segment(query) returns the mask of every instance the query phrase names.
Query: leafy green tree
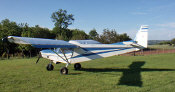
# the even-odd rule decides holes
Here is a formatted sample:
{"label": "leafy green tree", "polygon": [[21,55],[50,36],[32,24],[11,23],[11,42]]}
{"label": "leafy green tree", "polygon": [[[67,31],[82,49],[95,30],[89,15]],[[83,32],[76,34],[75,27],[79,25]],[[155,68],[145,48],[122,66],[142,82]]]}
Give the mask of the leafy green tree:
{"label": "leafy green tree", "polygon": [[120,42],[124,41],[128,41],[132,39],[125,33],[119,35],[120,41]]}
{"label": "leafy green tree", "polygon": [[[32,50],[34,52],[36,49],[30,45],[20,44],[19,46],[18,44],[18,49],[21,51],[23,59],[26,55],[30,57],[32,56]],[[35,52],[35,54],[36,54],[36,53]]]}
{"label": "leafy green tree", "polygon": [[115,30],[104,29],[103,32],[103,34],[99,36],[99,38],[97,40],[102,43],[108,44],[113,43],[121,41],[120,40],[119,36]]}
{"label": "leafy green tree", "polygon": [[116,43],[118,42],[131,40],[131,38],[129,38],[129,35],[128,37],[126,33],[122,34],[118,34],[115,30],[104,29],[103,32],[103,34],[102,34],[97,37],[97,41],[99,41],[99,42],[107,44]]}
{"label": "leafy green tree", "polygon": [[8,19],[4,19],[6,20],[2,20],[1,23],[1,34],[0,32],[1,36],[0,34],[1,38],[6,37],[11,35],[12,36],[20,36],[22,31],[20,27],[16,24],[16,22],[11,21]]}
{"label": "leafy green tree", "polygon": [[51,18],[52,20],[55,24],[54,23],[55,27],[53,29],[53,33],[57,35],[59,35],[66,36],[62,34],[65,34],[62,32],[66,30],[64,29],[67,29],[69,25],[71,25],[73,23],[74,19],[72,14],[67,14],[67,11],[62,9],[59,9],[59,10],[53,13],[52,12]]}
{"label": "leafy green tree", "polygon": [[157,44],[161,45],[172,45],[172,42],[170,41],[163,41]]}
{"label": "leafy green tree", "polygon": [[89,33],[90,38],[95,40],[97,38],[99,34],[97,33],[96,29],[92,29]]}
{"label": "leafy green tree", "polygon": [[53,39],[54,37],[52,35],[51,31],[47,28],[43,28],[39,27],[39,25],[34,26],[36,27],[28,27],[28,25],[26,25],[22,27],[23,31],[21,36],[24,37],[28,37],[41,38],[46,38]]}
{"label": "leafy green tree", "polygon": [[71,14],[67,14],[67,11],[62,9],[59,9],[59,10],[51,14],[53,15],[51,17],[53,22],[55,22],[55,26],[57,26],[62,29],[66,29],[69,25],[71,25],[74,20],[73,15]]}
{"label": "leafy green tree", "polygon": [[[31,52],[32,52],[32,50],[36,50],[31,45],[24,45],[24,44],[20,44],[20,45],[18,45],[18,49],[21,51],[22,54],[22,56],[24,58],[24,56],[29,55],[31,57]],[[32,30],[32,28],[28,26],[27,22],[26,24],[21,24],[21,27],[23,29],[23,31],[21,35],[22,37],[35,37],[33,36],[34,34],[32,33],[33,30]],[[29,52],[25,55],[25,52]],[[29,54],[28,54],[29,53]]]}
{"label": "leafy green tree", "polygon": [[77,29],[73,29],[75,30],[72,30],[72,36],[71,40],[84,40],[89,39],[88,35],[82,30]]}
{"label": "leafy green tree", "polygon": [[3,51],[3,47],[2,40],[1,39],[2,39],[1,35],[3,31],[2,30],[2,26],[0,22],[0,56],[2,55]]}
{"label": "leafy green tree", "polygon": [[52,32],[54,35],[54,37],[58,37],[57,36],[62,34],[63,30],[60,28],[56,26],[55,26],[52,31]]}
{"label": "leafy green tree", "polygon": [[[3,53],[3,44],[1,38],[0,41],[0,57]],[[0,32],[3,32],[1,30],[0,28]]]}
{"label": "leafy green tree", "polygon": [[175,46],[175,39],[174,37],[171,41],[172,45]]}
{"label": "leafy green tree", "polygon": [[63,40],[67,41],[71,39],[72,37],[72,31],[68,29],[63,29],[65,30],[61,32],[63,33],[57,35],[56,38],[56,39],[61,40]]}
{"label": "leafy green tree", "polygon": [[[1,21],[0,26],[0,39],[1,39],[8,36],[20,36],[22,31],[22,30],[19,25],[16,24],[18,23],[8,20],[10,19],[5,19]],[[8,57],[9,55],[9,53],[13,53],[13,55],[15,51],[16,53],[17,48],[16,50],[17,45],[12,43],[3,43],[1,47],[5,47],[3,48],[3,52],[1,53],[6,53],[7,55]]]}

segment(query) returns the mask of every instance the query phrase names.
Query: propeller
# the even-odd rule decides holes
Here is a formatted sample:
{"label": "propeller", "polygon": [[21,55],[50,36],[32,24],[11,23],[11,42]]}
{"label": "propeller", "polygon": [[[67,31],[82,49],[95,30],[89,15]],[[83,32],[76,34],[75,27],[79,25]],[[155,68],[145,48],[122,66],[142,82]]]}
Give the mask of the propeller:
{"label": "propeller", "polygon": [[2,42],[4,43],[8,43],[9,42],[7,37],[3,37],[5,38],[2,38]]}
{"label": "propeller", "polygon": [[36,62],[36,65],[38,63],[41,57],[41,53],[39,51],[39,55],[38,58]]}
{"label": "propeller", "polygon": [[3,50],[3,52],[5,52],[7,47],[6,46],[7,42],[8,44],[8,39],[9,38],[5,37],[3,38],[2,38]]}

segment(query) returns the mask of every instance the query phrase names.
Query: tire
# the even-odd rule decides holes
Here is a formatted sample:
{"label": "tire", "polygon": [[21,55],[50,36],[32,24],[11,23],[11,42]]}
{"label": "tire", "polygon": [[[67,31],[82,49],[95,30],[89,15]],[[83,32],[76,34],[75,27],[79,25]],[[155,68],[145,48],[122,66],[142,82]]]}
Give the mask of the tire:
{"label": "tire", "polygon": [[46,68],[48,71],[52,71],[54,68],[54,66],[52,64],[48,64]]}
{"label": "tire", "polygon": [[68,69],[66,67],[62,67],[60,70],[60,74],[65,74],[63,75],[68,74]]}
{"label": "tire", "polygon": [[80,70],[81,68],[81,64],[80,63],[76,63],[75,65],[74,63],[74,69],[76,70]]}

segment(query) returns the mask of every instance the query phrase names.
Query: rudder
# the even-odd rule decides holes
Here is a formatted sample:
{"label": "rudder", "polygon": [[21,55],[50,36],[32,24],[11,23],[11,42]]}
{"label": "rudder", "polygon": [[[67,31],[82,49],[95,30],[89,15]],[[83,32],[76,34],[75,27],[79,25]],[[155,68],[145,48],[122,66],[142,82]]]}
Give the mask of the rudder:
{"label": "rudder", "polygon": [[142,25],[140,28],[140,29],[136,35],[135,39],[134,40],[134,41],[138,42],[136,43],[146,48],[148,47],[148,25]]}

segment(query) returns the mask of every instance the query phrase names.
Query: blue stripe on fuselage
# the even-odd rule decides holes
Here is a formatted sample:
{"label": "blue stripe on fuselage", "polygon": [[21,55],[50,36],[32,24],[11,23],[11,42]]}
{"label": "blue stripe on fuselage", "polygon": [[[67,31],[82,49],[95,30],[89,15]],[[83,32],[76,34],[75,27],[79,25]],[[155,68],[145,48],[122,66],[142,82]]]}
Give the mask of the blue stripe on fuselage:
{"label": "blue stripe on fuselage", "polygon": [[127,48],[82,48],[83,50],[88,51],[101,50],[109,50],[118,49],[122,50],[120,49],[129,49]]}
{"label": "blue stripe on fuselage", "polygon": [[94,53],[84,54],[78,55],[72,58],[76,58],[84,56],[88,56],[101,54],[106,53],[112,52],[125,50],[130,49],[132,48],[125,48],[123,49],[114,50],[110,51],[106,51]]}

